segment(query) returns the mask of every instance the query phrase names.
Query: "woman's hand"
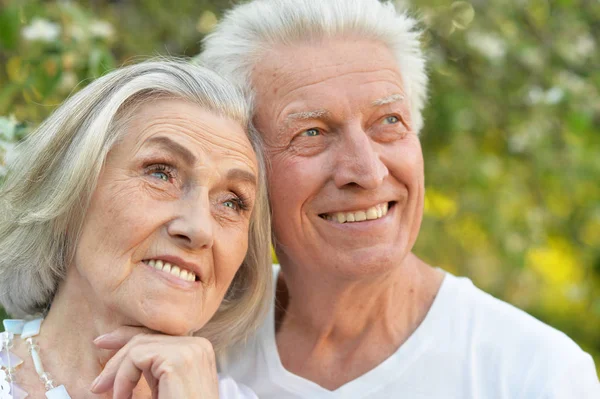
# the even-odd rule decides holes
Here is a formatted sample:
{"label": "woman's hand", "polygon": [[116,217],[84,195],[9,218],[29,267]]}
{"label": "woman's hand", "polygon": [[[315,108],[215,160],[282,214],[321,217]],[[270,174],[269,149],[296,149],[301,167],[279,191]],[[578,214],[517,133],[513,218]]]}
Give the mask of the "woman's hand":
{"label": "woman's hand", "polygon": [[152,391],[152,399],[183,399],[190,398],[215,399],[219,398],[215,356],[212,345],[208,340],[198,337],[179,337],[156,334],[141,333],[142,329],[133,327],[121,327],[113,332],[97,338],[94,342],[100,349],[117,350],[116,354],[109,360],[104,369],[92,385],[91,392],[98,394],[113,390],[113,399],[130,398],[142,375],[143,374]]}

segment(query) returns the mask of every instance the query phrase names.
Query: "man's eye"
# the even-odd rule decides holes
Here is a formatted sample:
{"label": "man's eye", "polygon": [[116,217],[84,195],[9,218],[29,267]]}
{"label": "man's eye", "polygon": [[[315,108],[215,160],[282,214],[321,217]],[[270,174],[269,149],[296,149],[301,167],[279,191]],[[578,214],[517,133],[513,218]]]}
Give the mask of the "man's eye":
{"label": "man's eye", "polygon": [[388,116],[384,118],[382,122],[384,124],[394,124],[399,122],[400,121],[398,117],[394,116]]}
{"label": "man's eye", "polygon": [[306,130],[299,135],[301,136],[308,137],[312,137],[319,136],[320,134],[319,130],[315,128],[311,128],[311,129]]}

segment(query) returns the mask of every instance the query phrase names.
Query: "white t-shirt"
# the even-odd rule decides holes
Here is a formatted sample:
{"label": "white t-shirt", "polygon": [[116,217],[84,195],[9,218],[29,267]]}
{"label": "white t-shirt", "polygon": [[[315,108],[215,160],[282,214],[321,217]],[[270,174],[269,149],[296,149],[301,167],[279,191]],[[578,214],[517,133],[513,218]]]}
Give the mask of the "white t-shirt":
{"label": "white t-shirt", "polygon": [[219,399],[258,399],[254,392],[250,389],[244,385],[236,383],[231,377],[227,376],[223,376],[219,375]]}
{"label": "white t-shirt", "polygon": [[[435,398],[452,399],[538,398],[542,399],[600,399],[600,386],[592,358],[566,335],[546,325],[522,311],[480,290],[467,278],[459,278],[447,273],[432,306],[421,325],[395,353],[369,372],[332,391],[288,371],[283,367],[276,347],[274,328],[274,308],[272,303],[268,317],[257,333],[245,343],[232,348],[218,359],[220,370],[253,389],[260,399],[308,398],[313,399]],[[275,266],[274,274],[276,278],[280,267]]]}

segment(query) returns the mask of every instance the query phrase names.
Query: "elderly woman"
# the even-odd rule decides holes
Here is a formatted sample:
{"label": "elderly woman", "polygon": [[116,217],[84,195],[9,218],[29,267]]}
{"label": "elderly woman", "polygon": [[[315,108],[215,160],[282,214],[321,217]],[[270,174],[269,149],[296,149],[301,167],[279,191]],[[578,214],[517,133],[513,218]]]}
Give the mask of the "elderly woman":
{"label": "elderly woman", "polygon": [[[26,142],[2,189],[0,200],[0,301],[9,313],[29,320],[7,320],[0,360],[0,398],[42,397],[44,392],[48,398],[91,397],[90,392],[116,398],[218,398],[220,388],[222,398],[255,396],[225,377],[218,386],[213,347],[217,352],[252,331],[264,307],[262,303],[271,281],[268,209],[258,138],[247,134],[248,110],[242,94],[213,72],[181,62],[157,61],[126,67],[102,77],[65,102]],[[140,335],[127,342],[140,326],[159,334]],[[43,325],[40,319],[31,320],[32,315],[43,314]]]}
{"label": "elderly woman", "polygon": [[569,338],[519,310],[480,291],[467,278],[459,278],[426,264],[411,252],[421,225],[424,196],[424,166],[418,133],[423,124],[421,113],[425,103],[427,76],[415,21],[389,3],[373,0],[255,0],[232,9],[206,40],[199,60],[237,83],[254,102],[253,123],[264,139],[268,163],[269,194],[272,210],[275,248],[281,267],[275,267],[278,289],[267,320],[255,337],[220,358],[220,368],[256,390],[260,398],[600,398],[600,390],[592,359]]}

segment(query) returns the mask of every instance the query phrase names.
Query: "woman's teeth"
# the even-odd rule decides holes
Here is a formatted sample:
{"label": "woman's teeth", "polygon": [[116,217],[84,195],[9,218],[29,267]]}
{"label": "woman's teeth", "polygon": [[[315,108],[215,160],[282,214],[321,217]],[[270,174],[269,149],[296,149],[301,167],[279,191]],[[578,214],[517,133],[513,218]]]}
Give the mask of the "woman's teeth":
{"label": "woman's teeth", "polygon": [[160,260],[148,260],[150,261],[143,261],[150,266],[158,270],[169,273],[183,280],[192,282],[196,280],[196,275],[194,272],[183,269],[181,269],[177,266],[171,264]]}
{"label": "woman's teeth", "polygon": [[367,220],[374,220],[382,217],[386,215],[388,211],[388,203],[386,202],[367,209],[354,212],[339,212],[328,214],[323,215],[323,218],[332,221],[340,223],[360,222]]}

